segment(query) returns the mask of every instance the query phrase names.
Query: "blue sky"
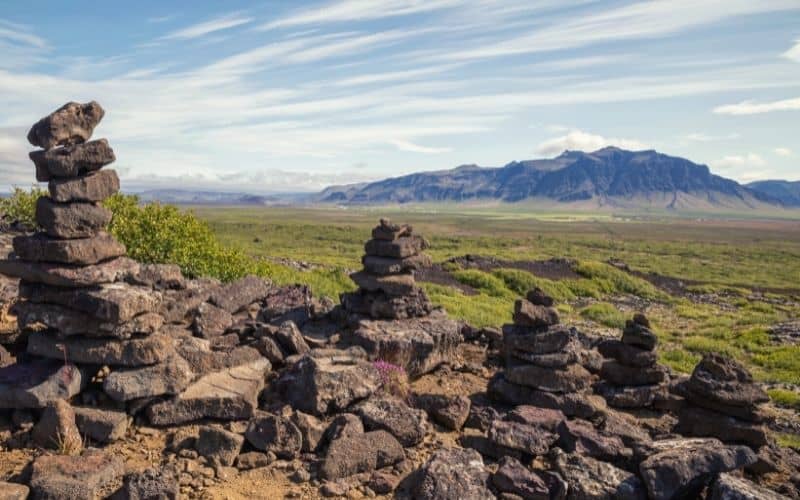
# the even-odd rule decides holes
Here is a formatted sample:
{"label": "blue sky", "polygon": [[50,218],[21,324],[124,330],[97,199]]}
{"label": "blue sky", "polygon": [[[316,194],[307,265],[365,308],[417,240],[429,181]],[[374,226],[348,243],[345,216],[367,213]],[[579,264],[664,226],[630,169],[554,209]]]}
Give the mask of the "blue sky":
{"label": "blue sky", "polygon": [[555,156],[565,149],[593,150],[611,144],[632,149],[654,149],[710,165],[715,172],[742,181],[769,178],[800,179],[800,0],[675,0],[646,2],[533,0],[331,0],[319,2],[167,1],[105,2],[83,1],[3,0],[0,9],[0,186],[32,184],[33,176],[25,135],[31,124],[68,100],[98,100],[108,111],[94,137],[107,137],[117,153],[117,167],[128,190],[168,187],[259,192],[314,190],[333,184],[363,181],[472,163],[496,167],[513,160]]}

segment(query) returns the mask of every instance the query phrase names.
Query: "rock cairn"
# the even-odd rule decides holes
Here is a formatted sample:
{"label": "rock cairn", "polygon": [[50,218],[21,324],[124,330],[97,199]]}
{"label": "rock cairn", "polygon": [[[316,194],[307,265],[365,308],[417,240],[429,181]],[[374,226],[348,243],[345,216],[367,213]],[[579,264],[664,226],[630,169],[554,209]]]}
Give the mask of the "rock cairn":
{"label": "rock cairn", "polygon": [[636,314],[633,319],[627,321],[621,339],[610,339],[601,341],[596,348],[606,359],[602,365],[600,374],[602,381],[596,387],[597,392],[602,395],[610,406],[618,408],[641,408],[650,407],[656,399],[666,395],[668,386],[666,369],[658,365],[656,353],[657,337],[651,330],[649,320],[642,314]]}
{"label": "rock cairn", "polygon": [[381,219],[380,224],[372,230],[372,237],[365,245],[365,254],[362,259],[363,269],[350,275],[359,288],[356,292],[343,294],[341,298],[341,302],[345,310],[352,314],[378,319],[401,319],[425,316],[431,312],[432,306],[425,292],[415,284],[414,272],[431,264],[430,258],[421,252],[429,247],[427,241],[419,235],[413,234],[412,226],[404,224],[393,224],[387,219]]}
{"label": "rock cairn", "polygon": [[763,406],[770,399],[764,389],[754,382],[750,373],[739,363],[727,357],[717,354],[706,354],[694,370],[690,378],[682,384],[681,391],[688,404],[680,411],[677,431],[687,435],[716,438],[724,442],[744,444],[756,449],[769,443],[765,424],[771,419]]}
{"label": "rock cairn", "polygon": [[516,405],[527,405],[560,410],[567,416],[590,417],[606,406],[601,398],[591,395],[590,388],[594,378],[586,367],[596,364],[596,358],[582,343],[576,330],[559,325],[560,319],[557,311],[553,306],[553,299],[538,289],[527,293],[527,298],[516,300],[512,324],[503,325],[503,348],[505,360],[505,370],[490,380],[488,390],[490,396],[501,402]]}

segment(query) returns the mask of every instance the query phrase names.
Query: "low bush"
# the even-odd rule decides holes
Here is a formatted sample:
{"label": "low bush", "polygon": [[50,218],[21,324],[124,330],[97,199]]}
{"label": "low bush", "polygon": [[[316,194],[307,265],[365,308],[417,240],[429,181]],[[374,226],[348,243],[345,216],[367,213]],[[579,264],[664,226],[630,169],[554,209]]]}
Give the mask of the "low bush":
{"label": "low bush", "polygon": [[46,191],[37,187],[32,187],[29,191],[18,187],[14,187],[10,196],[0,199],[0,212],[8,223],[17,222],[31,228],[36,228],[37,224],[35,220],[35,208],[37,199],[46,194]]}

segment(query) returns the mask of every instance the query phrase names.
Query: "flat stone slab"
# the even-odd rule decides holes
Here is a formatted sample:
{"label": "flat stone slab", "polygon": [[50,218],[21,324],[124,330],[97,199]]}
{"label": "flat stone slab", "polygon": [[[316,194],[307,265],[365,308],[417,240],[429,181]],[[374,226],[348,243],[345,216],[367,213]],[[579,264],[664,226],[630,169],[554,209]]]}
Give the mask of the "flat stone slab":
{"label": "flat stone slab", "polygon": [[87,376],[72,363],[64,364],[62,356],[61,361],[37,360],[27,363],[17,363],[0,369],[0,408],[9,409],[42,408],[59,399],[69,399],[78,394],[88,382]]}
{"label": "flat stone slab", "polygon": [[137,262],[124,257],[114,259],[97,264],[85,266],[29,262],[14,258],[0,260],[0,273],[26,281],[36,283],[41,283],[53,286],[73,288],[94,286],[123,280],[127,276],[137,272],[139,266]]}
{"label": "flat stone slab", "polygon": [[571,393],[580,391],[589,387],[592,381],[592,375],[578,363],[559,368],[549,368],[523,363],[519,363],[505,367],[505,378],[510,382],[546,392],[565,393]]}
{"label": "flat stone slab", "polygon": [[108,233],[100,232],[93,237],[65,240],[52,238],[41,232],[31,236],[18,236],[13,239],[14,252],[18,258],[27,261],[82,265],[94,264],[125,255],[127,249]]}
{"label": "flat stone slab", "polygon": [[489,381],[487,392],[492,399],[504,403],[514,405],[527,405],[560,410],[567,416],[574,416],[582,418],[590,418],[596,414],[605,412],[607,408],[605,400],[599,396],[583,393],[570,393],[564,394],[537,390],[530,387],[509,382],[502,374],[498,374]]}
{"label": "flat stone slab", "polygon": [[610,406],[617,408],[642,408],[651,406],[656,398],[667,396],[667,386],[663,384],[651,385],[629,386],[616,386],[606,383],[601,383],[596,386],[596,392],[604,397]]}
{"label": "flat stone slab", "polygon": [[122,283],[107,284],[91,288],[67,289],[22,282],[20,286],[19,293],[20,297],[32,302],[42,304],[54,304],[85,313],[95,318],[117,324],[128,321],[145,312],[154,311],[159,307],[161,300],[160,294],[144,288],[135,287]]}
{"label": "flat stone slab", "polygon": [[358,327],[346,337],[353,344],[362,346],[372,358],[385,360],[404,367],[410,376],[419,376],[433,370],[442,363],[451,359],[462,339],[461,330],[461,323],[447,318],[444,314],[432,314],[426,317],[392,321],[378,321],[366,320],[359,322]]}
{"label": "flat stone slab", "polygon": [[96,101],[85,103],[69,102],[52,113],[40,119],[30,130],[27,136],[29,143],[47,150],[56,146],[60,146],[84,143],[90,138],[94,129],[104,116],[105,111]]}
{"label": "flat stone slab", "polygon": [[34,355],[52,359],[67,359],[75,363],[134,367],[158,364],[174,353],[173,340],[166,336],[158,334],[147,337],[127,340],[116,340],[75,337],[60,339],[51,334],[40,332],[32,332],[28,338],[27,353]]}
{"label": "flat stone slab", "polygon": [[72,407],[75,414],[75,422],[81,434],[97,442],[103,443],[116,441],[124,437],[128,427],[128,415],[122,411],[83,407]]}
{"label": "flat stone slab", "polygon": [[350,275],[350,277],[360,289],[370,292],[382,292],[390,296],[403,296],[415,293],[416,286],[413,275],[409,273],[383,276],[363,271],[358,271]]}
{"label": "flat stone slab", "polygon": [[510,351],[517,351],[530,353],[532,355],[541,355],[561,352],[572,342],[577,338],[577,332],[573,329],[562,326],[555,326],[543,331],[536,331],[529,327],[525,327],[517,325],[509,324],[503,326],[503,343],[505,348]]}
{"label": "flat stone slab", "polygon": [[243,365],[206,375],[195,382],[179,395],[169,400],[150,406],[147,411],[150,422],[154,425],[173,425],[205,418],[213,418],[227,420],[244,420],[250,418],[257,407],[258,395],[264,385],[265,374],[271,369],[269,362],[263,358]]}
{"label": "flat stone slab", "polygon": [[401,237],[391,241],[377,239],[373,239],[366,242],[365,247],[365,252],[367,255],[402,259],[413,256],[428,248],[428,243],[420,236],[413,235]]}
{"label": "flat stone slab", "polygon": [[46,182],[60,178],[71,178],[98,170],[104,166],[115,161],[115,155],[105,138],[85,143],[46,151],[34,151],[29,154],[30,159],[34,162],[36,170],[36,178],[38,182]]}
{"label": "flat stone slab", "polygon": [[405,456],[402,445],[389,433],[381,430],[344,437],[334,440],[330,445],[320,468],[321,477],[328,480],[334,480],[365,472],[393,465],[403,460]]}
{"label": "flat stone slab", "polygon": [[187,387],[195,378],[195,374],[188,362],[178,355],[174,355],[158,364],[141,368],[114,370],[104,380],[103,389],[113,400],[122,402],[140,398],[145,398],[166,395],[177,395]]}
{"label": "flat stone slab", "polygon": [[73,179],[51,179],[48,186],[50,197],[54,201],[62,203],[67,202],[100,202],[108,198],[118,192],[120,188],[120,182],[115,170],[108,169],[84,175]]}
{"label": "flat stone slab", "polygon": [[256,276],[248,276],[219,287],[211,293],[209,299],[211,303],[232,314],[241,311],[252,303],[264,300],[270,293],[272,287],[270,281]]}
{"label": "flat stone slab", "polygon": [[153,313],[145,313],[121,323],[99,320],[90,315],[59,306],[48,304],[36,304],[29,302],[21,302],[16,305],[17,320],[20,330],[37,329],[38,325],[42,325],[57,332],[58,336],[63,337],[78,335],[89,337],[106,337],[118,339],[127,339],[134,335],[150,335],[157,332],[164,323],[163,319],[160,315]]}
{"label": "flat stone slab", "polygon": [[111,211],[100,205],[91,203],[77,202],[63,204],[55,202],[48,197],[43,196],[37,200],[36,209],[36,221],[44,230],[47,234],[53,237],[66,239],[91,237],[111,223],[112,215]]}
{"label": "flat stone slab", "polygon": [[114,492],[122,483],[122,479],[125,472],[125,464],[121,457],[96,450],[88,450],[80,456],[42,455],[33,462],[30,486],[34,498],[47,499],[93,500],[105,498]]}
{"label": "flat stone slab", "polygon": [[423,253],[406,258],[393,258],[373,256],[364,256],[362,262],[364,266],[364,270],[370,273],[381,275],[400,274],[400,273],[416,271],[431,266],[432,262],[431,258]]}

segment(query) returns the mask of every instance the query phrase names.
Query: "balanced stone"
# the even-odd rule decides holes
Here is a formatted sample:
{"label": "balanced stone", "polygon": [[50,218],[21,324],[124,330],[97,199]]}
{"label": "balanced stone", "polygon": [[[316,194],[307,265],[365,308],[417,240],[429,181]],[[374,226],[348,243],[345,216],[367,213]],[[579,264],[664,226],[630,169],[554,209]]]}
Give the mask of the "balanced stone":
{"label": "balanced stone", "polygon": [[78,201],[87,202],[99,202],[104,200],[118,192],[120,188],[119,178],[114,170],[105,170],[72,179],[66,179],[50,180],[49,187],[50,198],[57,202],[74,202]]}
{"label": "balanced stone", "polygon": [[548,354],[562,351],[577,338],[574,330],[563,327],[551,328],[542,332],[533,332],[528,328],[515,325],[503,325],[503,339],[504,347],[508,350],[526,352],[535,355]]}
{"label": "balanced stone", "polygon": [[47,197],[39,197],[36,206],[36,220],[49,236],[66,239],[91,237],[108,225],[112,218],[112,213],[106,208],[96,204],[79,202],[65,204],[57,203]]}
{"label": "balanced stone", "polygon": [[128,258],[122,257],[92,265],[82,266],[59,264],[28,262],[13,258],[0,260],[0,273],[26,281],[60,287],[86,287],[119,281],[138,272],[139,264]]}
{"label": "balanced stone", "polygon": [[430,266],[432,262],[429,256],[422,254],[416,255],[404,258],[394,258],[371,256],[368,255],[363,257],[362,261],[365,271],[375,274],[382,275],[398,274],[407,272],[416,271]]}
{"label": "balanced stone", "polygon": [[559,369],[541,367],[529,364],[506,366],[505,378],[510,382],[547,392],[567,393],[580,391],[588,387],[591,383],[591,374],[579,364],[575,364]]}
{"label": "balanced stone", "polygon": [[622,335],[622,342],[626,344],[638,347],[647,350],[653,350],[657,345],[657,337],[648,327],[638,322],[628,320]]}
{"label": "balanced stone", "polygon": [[56,179],[69,179],[95,171],[115,161],[115,155],[105,139],[101,139],[83,144],[48,150],[31,152],[29,156],[36,166],[36,177],[38,182],[47,182]]}
{"label": "balanced stone", "polygon": [[498,374],[488,381],[487,393],[495,400],[512,405],[528,405],[559,410],[568,416],[574,416],[582,418],[589,418],[606,410],[606,402],[602,397],[581,392],[569,393],[559,393],[542,391],[523,385],[510,382],[502,374]]}
{"label": "balanced stone", "polygon": [[112,340],[74,337],[66,339],[59,339],[49,334],[40,332],[32,332],[28,338],[27,352],[32,355],[54,359],[67,359],[76,363],[133,367],[157,364],[165,359],[174,352],[172,339],[163,335],[152,335],[146,338],[126,340]]}
{"label": "balanced stone", "polygon": [[666,371],[658,366],[642,367],[633,367],[627,366],[617,361],[604,361],[600,374],[602,378],[616,385],[625,386],[637,386],[657,384],[666,381]]}
{"label": "balanced stone", "polygon": [[365,252],[367,255],[402,259],[415,255],[428,248],[428,244],[422,237],[414,235],[414,236],[401,237],[395,240],[391,241],[373,239],[368,241],[365,245]]}
{"label": "balanced stone", "polygon": [[20,284],[19,296],[31,302],[42,304],[55,304],[88,314],[97,319],[117,324],[128,321],[145,312],[157,310],[161,300],[158,294],[147,289],[134,287],[120,283],[105,284],[97,287],[67,289],[24,282]]}
{"label": "balanced stone", "polygon": [[137,334],[149,335],[156,332],[163,324],[163,318],[155,313],[144,313],[128,320],[117,322],[100,319],[78,311],[50,304],[39,304],[25,301],[18,303],[16,307],[18,324],[21,329],[36,329],[35,325],[43,325],[48,328],[57,331],[61,337],[76,335],[84,335],[88,337],[98,337],[127,338]]}
{"label": "balanced stone", "polygon": [[559,323],[559,317],[557,311],[553,308],[534,304],[526,300],[519,299],[515,303],[513,318],[515,325],[536,328],[545,328]]}
{"label": "balanced stone", "polygon": [[350,274],[351,279],[362,289],[371,292],[376,292],[381,291],[390,296],[402,296],[410,294],[415,291],[415,281],[412,274],[403,274],[384,276],[380,276],[361,271]]}
{"label": "balanced stone", "polygon": [[107,233],[99,231],[96,235],[86,238],[64,240],[51,238],[44,233],[39,233],[29,236],[18,236],[13,239],[13,247],[16,254],[20,259],[28,261],[83,265],[93,264],[126,255],[126,247]]}
{"label": "balanced stone", "polygon": [[412,226],[405,224],[401,224],[391,223],[388,219],[382,218],[379,223],[372,231],[372,236],[374,239],[391,241],[403,236],[410,235],[412,232]]}
{"label": "balanced stone", "polygon": [[69,102],[54,112],[38,121],[30,130],[27,137],[30,144],[48,150],[54,147],[84,143],[90,138],[94,129],[104,116],[104,110],[97,102],[92,101],[84,104]]}
{"label": "balanced stone", "polygon": [[117,370],[112,371],[104,380],[103,391],[116,401],[128,401],[134,399],[167,395],[175,395],[186,389],[195,378],[195,374],[189,364],[182,357],[175,355],[158,364],[140,368]]}
{"label": "balanced stone", "polygon": [[648,367],[654,365],[657,361],[657,356],[655,352],[627,344],[619,340],[613,339],[601,341],[597,347],[598,351],[605,357],[615,359],[629,366],[636,367]]}

